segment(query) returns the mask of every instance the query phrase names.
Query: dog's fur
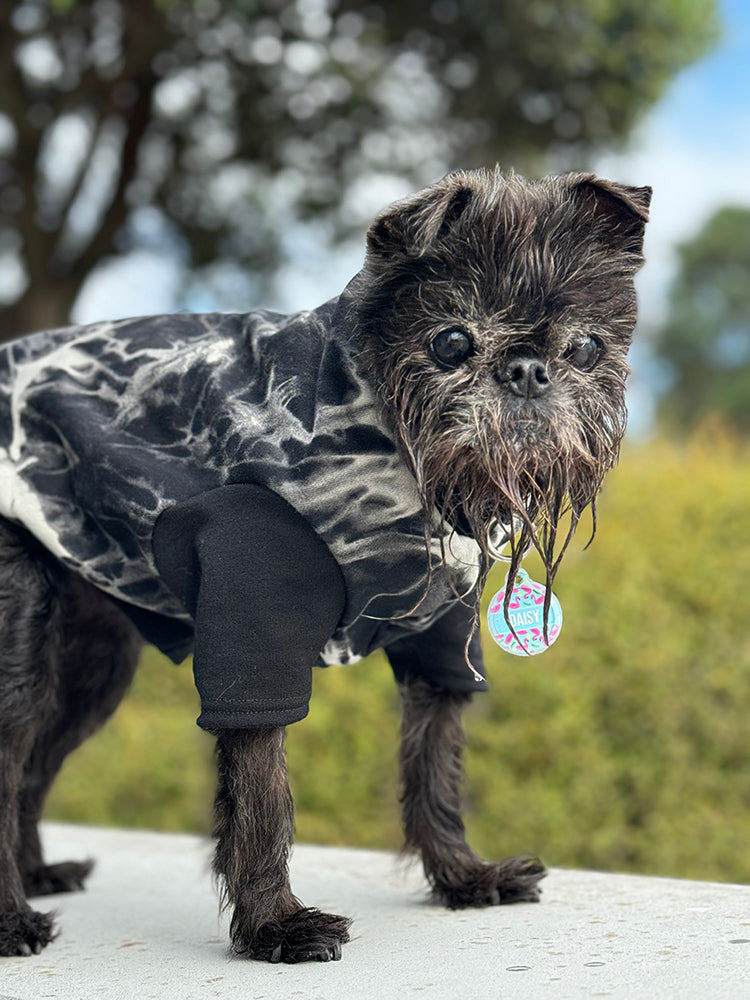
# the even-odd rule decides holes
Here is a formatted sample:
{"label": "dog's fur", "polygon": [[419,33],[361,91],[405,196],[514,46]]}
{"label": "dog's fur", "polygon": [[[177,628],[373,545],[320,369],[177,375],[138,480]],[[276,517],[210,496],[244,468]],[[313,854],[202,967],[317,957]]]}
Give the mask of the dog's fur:
{"label": "dog's fur", "polygon": [[[575,174],[531,183],[494,172],[458,173],[386,211],[369,229],[367,265],[351,289],[351,317],[365,345],[365,360],[383,387],[383,406],[423,498],[427,541],[450,526],[473,536],[483,552],[482,582],[489,567],[497,524],[511,525],[511,574],[530,544],[540,550],[550,583],[583,510],[593,504],[606,472],[615,463],[625,423],[626,354],[635,320],[634,274],[639,266],[650,192]],[[45,795],[66,755],[107,720],[130,685],[142,641],[128,618],[107,597],[60,564],[21,527],[3,520],[0,530],[0,955],[38,953],[54,936],[51,916],[31,910],[26,897],[81,889],[91,862],[44,863],[36,830]],[[231,934],[235,951],[270,962],[338,959],[350,921],[301,906],[289,886],[287,861],[293,835],[293,806],[285,768],[282,729],[218,731],[215,869],[233,911]],[[460,713],[471,696],[445,691],[422,680],[402,685],[401,801],[407,848],[420,853],[435,897],[450,908],[536,900],[545,871],[538,859],[523,857],[492,864],[481,859],[466,845],[460,807],[463,737]],[[456,327],[471,339],[471,353],[460,365],[437,363],[433,347],[437,333]],[[567,508],[572,526],[557,546],[557,528]]]}

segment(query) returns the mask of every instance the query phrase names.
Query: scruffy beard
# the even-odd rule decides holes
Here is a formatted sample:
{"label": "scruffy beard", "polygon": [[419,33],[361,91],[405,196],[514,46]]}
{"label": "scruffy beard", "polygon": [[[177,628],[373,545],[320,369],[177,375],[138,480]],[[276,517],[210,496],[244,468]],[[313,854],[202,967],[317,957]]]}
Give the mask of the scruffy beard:
{"label": "scruffy beard", "polygon": [[[392,397],[400,439],[415,476],[425,514],[425,538],[428,546],[438,536],[445,561],[446,538],[453,530],[472,536],[480,550],[480,571],[476,590],[475,627],[479,619],[479,602],[492,562],[499,557],[498,544],[510,546],[508,580],[515,580],[522,560],[532,546],[539,554],[545,568],[544,638],[546,642],[552,585],[563,556],[587,507],[592,507],[592,541],[596,527],[596,497],[606,473],[616,463],[627,417],[624,405],[594,394],[586,407],[545,416],[530,406],[522,407],[512,400],[498,400],[491,403],[449,399],[448,393],[426,393],[417,380],[399,379]],[[505,593],[504,616],[513,634],[509,613],[512,587],[508,586]]]}

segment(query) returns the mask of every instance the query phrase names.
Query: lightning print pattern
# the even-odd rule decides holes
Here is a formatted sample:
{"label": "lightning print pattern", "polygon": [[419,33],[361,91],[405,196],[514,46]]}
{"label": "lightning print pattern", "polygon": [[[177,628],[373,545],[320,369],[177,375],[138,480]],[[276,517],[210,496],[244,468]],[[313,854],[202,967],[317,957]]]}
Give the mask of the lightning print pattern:
{"label": "lightning print pattern", "polygon": [[263,311],[248,314],[168,315],[65,328],[32,335],[0,347],[0,514],[23,525],[62,562],[97,587],[124,602],[177,620],[190,621],[186,610],[160,577],[152,550],[152,533],[160,513],[176,503],[231,483],[257,483],[277,492],[303,516],[326,544],[341,568],[348,596],[341,623],[321,654],[323,663],[348,663],[406,634],[424,630],[475,585],[480,555],[474,540],[455,533],[444,541],[446,560],[442,562],[438,535],[428,556],[424,538],[424,518],[412,473],[399,453],[380,404],[374,377],[366,368],[341,298],[312,311],[289,316]]}

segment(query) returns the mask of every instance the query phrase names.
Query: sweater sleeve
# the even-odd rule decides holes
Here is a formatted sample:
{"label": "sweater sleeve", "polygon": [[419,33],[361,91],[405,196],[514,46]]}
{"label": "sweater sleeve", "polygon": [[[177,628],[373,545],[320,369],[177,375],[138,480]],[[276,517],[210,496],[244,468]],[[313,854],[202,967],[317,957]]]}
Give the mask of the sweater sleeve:
{"label": "sweater sleeve", "polygon": [[284,499],[265,487],[254,484],[233,484],[193,497],[163,511],[157,522],[152,543],[159,573],[193,617],[195,628],[194,674],[202,709],[197,725],[209,730],[284,726],[306,716],[311,690],[312,668],[337,625],[346,600],[342,573],[325,544],[308,524]]}
{"label": "sweater sleeve", "polygon": [[[416,679],[424,679],[445,690],[459,692],[481,692],[490,690],[486,680],[477,680],[466,661],[466,652],[474,669],[484,677],[483,656],[479,632],[472,632],[474,622],[473,595],[468,595],[466,603],[457,602],[426,630],[397,640],[385,647],[397,683],[408,683]],[[467,651],[466,646],[468,636],[471,636]]]}

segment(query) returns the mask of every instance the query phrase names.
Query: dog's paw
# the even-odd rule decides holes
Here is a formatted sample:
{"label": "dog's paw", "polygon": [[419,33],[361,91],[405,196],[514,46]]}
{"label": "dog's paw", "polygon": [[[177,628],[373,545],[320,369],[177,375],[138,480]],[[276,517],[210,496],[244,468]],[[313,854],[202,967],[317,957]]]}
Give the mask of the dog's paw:
{"label": "dog's paw", "polygon": [[324,913],[314,908],[304,908],[282,919],[261,926],[250,942],[234,939],[233,946],[236,952],[248,957],[273,963],[286,963],[291,964],[309,961],[338,961],[341,957],[341,946],[349,940],[350,919],[336,915]]}
{"label": "dog's paw", "polygon": [[508,904],[519,902],[539,902],[541,890],[538,884],[547,874],[547,870],[537,857],[523,856],[508,859],[501,862],[478,862],[475,866],[469,867],[458,873],[451,873],[451,877],[435,878],[433,884],[433,899],[452,909]]}
{"label": "dog's paw", "polygon": [[51,942],[56,935],[53,928],[53,914],[25,910],[21,912],[12,912],[0,913],[0,956],[27,956],[40,953],[45,946]]}
{"label": "dog's paw", "polygon": [[23,879],[24,889],[28,898],[39,896],[83,890],[85,886],[85,880],[91,872],[94,866],[94,861],[90,859],[82,862],[69,861],[51,865],[43,865],[33,871],[25,873]]}

